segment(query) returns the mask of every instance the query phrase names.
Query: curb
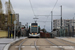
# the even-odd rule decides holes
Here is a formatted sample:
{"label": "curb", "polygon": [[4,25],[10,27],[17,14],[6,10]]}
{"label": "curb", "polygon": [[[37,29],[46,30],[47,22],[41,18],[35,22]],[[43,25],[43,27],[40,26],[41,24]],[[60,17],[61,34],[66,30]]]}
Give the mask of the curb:
{"label": "curb", "polygon": [[[6,45],[3,49],[4,50],[9,50],[9,47],[13,44],[23,39],[26,39],[24,38],[20,38],[22,39],[18,39]],[[27,38],[27,37],[26,36],[26,38]]]}

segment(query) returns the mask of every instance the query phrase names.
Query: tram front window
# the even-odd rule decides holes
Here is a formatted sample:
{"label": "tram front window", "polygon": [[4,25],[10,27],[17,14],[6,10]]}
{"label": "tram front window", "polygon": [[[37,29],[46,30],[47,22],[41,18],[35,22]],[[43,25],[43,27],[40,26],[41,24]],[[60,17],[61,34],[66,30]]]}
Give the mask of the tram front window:
{"label": "tram front window", "polygon": [[32,27],[31,29],[32,33],[37,33],[37,27]]}

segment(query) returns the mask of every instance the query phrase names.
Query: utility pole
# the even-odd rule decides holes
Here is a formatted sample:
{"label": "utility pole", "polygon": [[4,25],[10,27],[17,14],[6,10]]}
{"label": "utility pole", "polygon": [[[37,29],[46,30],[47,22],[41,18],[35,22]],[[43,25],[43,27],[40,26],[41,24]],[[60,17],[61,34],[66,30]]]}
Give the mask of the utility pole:
{"label": "utility pole", "polygon": [[44,34],[45,32],[45,24],[44,26]]}
{"label": "utility pole", "polygon": [[[72,37],[74,34],[74,16],[73,19],[73,34]],[[75,13],[74,14],[75,16]]]}
{"label": "utility pole", "polygon": [[15,37],[16,31],[16,19],[14,22],[14,40],[16,39],[16,35]]}
{"label": "utility pole", "polygon": [[60,6],[61,8],[61,30],[60,37],[62,33],[62,5]]}
{"label": "utility pole", "polygon": [[70,36],[73,36],[74,34],[74,16],[73,19],[73,29],[72,27],[73,31],[73,35]]}
{"label": "utility pole", "polygon": [[73,18],[73,27],[74,25],[74,16]]}
{"label": "utility pole", "polygon": [[44,28],[45,30],[45,26],[44,24]]}
{"label": "utility pole", "polygon": [[28,22],[27,24],[27,30],[28,28]]}
{"label": "utility pole", "polygon": [[53,11],[51,11],[51,33],[53,29]]}

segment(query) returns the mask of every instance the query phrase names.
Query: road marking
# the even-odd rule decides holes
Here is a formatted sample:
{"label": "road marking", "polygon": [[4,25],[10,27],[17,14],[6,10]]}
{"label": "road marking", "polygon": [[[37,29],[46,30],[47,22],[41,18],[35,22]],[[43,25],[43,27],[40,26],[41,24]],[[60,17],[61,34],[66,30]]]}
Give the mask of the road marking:
{"label": "road marking", "polygon": [[35,48],[35,46],[31,46],[31,48]]}
{"label": "road marking", "polygon": [[19,46],[15,46],[15,48],[19,48]]}
{"label": "road marking", "polygon": [[39,48],[41,46],[35,46]]}
{"label": "road marking", "polygon": [[[15,46],[15,48],[19,48],[19,46]],[[24,48],[26,46],[21,46],[21,48]]]}
{"label": "road marking", "polygon": [[[60,48],[69,49],[75,49],[73,46],[59,46]],[[59,48],[56,46],[49,46],[52,48]]]}
{"label": "road marking", "polygon": [[20,47],[22,48],[26,47],[24,46]]}
{"label": "road marking", "polygon": [[56,46],[50,46],[50,48],[59,48]]}
{"label": "road marking", "polygon": [[74,47],[70,46],[63,46],[64,49],[75,49]]}
{"label": "road marking", "polygon": [[50,46],[46,46],[46,48],[50,48]]}

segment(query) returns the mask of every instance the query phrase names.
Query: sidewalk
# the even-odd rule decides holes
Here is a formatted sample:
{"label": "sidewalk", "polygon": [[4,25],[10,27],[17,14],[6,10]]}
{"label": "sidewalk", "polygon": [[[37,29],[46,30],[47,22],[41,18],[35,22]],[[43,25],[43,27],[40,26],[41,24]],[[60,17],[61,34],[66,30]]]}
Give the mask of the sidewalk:
{"label": "sidewalk", "polygon": [[67,38],[61,38],[68,41],[73,42],[75,43],[75,37],[71,37]]}
{"label": "sidewalk", "polygon": [[13,42],[13,41],[26,38],[27,37],[19,37],[21,38],[16,38],[15,40],[12,38],[0,38],[0,50],[2,50],[5,46],[6,45],[9,43]]}

